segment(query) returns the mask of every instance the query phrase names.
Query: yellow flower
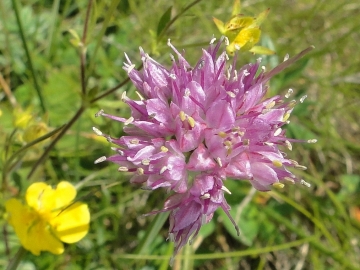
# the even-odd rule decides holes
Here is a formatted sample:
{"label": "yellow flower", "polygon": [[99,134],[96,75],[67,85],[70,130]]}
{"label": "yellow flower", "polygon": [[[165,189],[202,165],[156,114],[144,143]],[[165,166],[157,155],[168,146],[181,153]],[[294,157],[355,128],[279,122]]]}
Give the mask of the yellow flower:
{"label": "yellow flower", "polygon": [[61,181],[54,190],[51,186],[41,182],[34,183],[27,189],[25,197],[26,205],[19,200],[13,198],[7,201],[5,205],[9,223],[14,229],[23,247],[35,255],[39,255],[41,251],[48,251],[55,254],[60,254],[64,252],[64,247],[62,242],[69,243],[74,243],[79,241],[87,234],[89,227],[90,215],[87,204],[79,202],[73,202],[76,195],[76,189],[69,182]]}
{"label": "yellow flower", "polygon": [[264,54],[268,55],[276,53],[275,52],[265,47],[261,46],[254,46],[259,42],[261,34],[260,26],[267,16],[270,10],[268,9],[261,13],[256,17],[248,17],[238,13],[240,12],[240,0],[235,0],[231,19],[225,23],[218,19],[213,17],[213,19],[219,31],[229,39],[229,45],[227,46],[227,50],[230,55],[233,55],[236,50],[244,51],[248,51],[259,54]]}

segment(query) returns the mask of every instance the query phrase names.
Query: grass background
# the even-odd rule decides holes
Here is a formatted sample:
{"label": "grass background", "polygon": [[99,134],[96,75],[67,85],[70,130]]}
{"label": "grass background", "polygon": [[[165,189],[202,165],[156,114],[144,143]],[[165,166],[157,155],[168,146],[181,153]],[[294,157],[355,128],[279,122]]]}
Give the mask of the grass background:
{"label": "grass background", "polygon": [[[67,247],[65,253],[59,256],[44,252],[39,258],[28,253],[23,257],[20,269],[169,269],[168,261],[174,245],[166,240],[168,227],[166,215],[142,217],[142,214],[161,208],[167,194],[160,190],[148,192],[128,183],[129,175],[117,172],[116,165],[108,163],[93,164],[97,158],[111,153],[111,145],[95,136],[92,130],[93,125],[114,137],[122,135],[121,125],[103,118],[95,118],[94,114],[102,108],[108,113],[129,117],[129,111],[120,98],[122,92],[127,91],[130,96],[134,94],[134,87],[126,82],[127,74],[122,68],[125,51],[136,65],[141,63],[137,49],[140,45],[160,63],[170,65],[168,37],[178,49],[184,48],[190,63],[194,65],[201,54],[201,47],[208,43],[212,36],[220,36],[211,17],[227,20],[231,12],[233,1],[200,1],[183,13],[183,9],[192,2],[183,0],[134,1],[119,0],[93,1],[87,33],[85,76],[83,83],[80,75],[81,49],[78,45],[83,35],[88,1],[2,0],[0,4],[0,71],[3,78],[0,95],[0,142],[2,181],[0,217],[4,215],[3,202],[13,196],[21,196],[32,182],[43,181],[53,185],[64,179],[79,186],[79,198],[89,204],[91,212],[91,229],[87,236],[78,243]],[[253,16],[268,8],[272,10],[262,26],[263,34],[261,44],[275,50],[277,55],[261,57],[268,69],[280,63],[286,54],[292,56],[311,45],[317,47],[308,56],[272,79],[270,94],[285,94],[290,87],[294,89],[293,99],[308,95],[305,102],[295,107],[287,133],[289,137],[301,139],[318,139],[316,144],[294,144],[289,156],[309,168],[295,173],[312,184],[311,188],[297,185],[265,193],[252,193],[248,182],[227,181],[226,185],[233,193],[226,198],[232,207],[232,212],[242,231],[242,236],[236,237],[233,227],[221,211],[216,212],[213,220],[203,228],[192,246],[185,247],[174,263],[174,269],[359,269],[360,203],[360,128],[359,124],[360,88],[360,20],[360,5],[357,0],[298,0],[254,1],[242,1],[242,13]],[[21,131],[14,128],[13,119],[14,107],[4,89],[7,85],[21,108],[31,107],[32,113],[47,120],[52,130],[66,124],[59,139],[53,137],[45,144],[28,149],[9,166],[9,157],[23,146],[18,137]],[[0,218],[1,233],[0,256],[0,267],[4,269],[19,247],[19,242],[11,228]],[[171,6],[171,18],[181,15],[168,27],[160,19]],[[242,64],[253,61],[259,56],[244,53],[239,60]],[[55,146],[44,156],[46,146]],[[22,41],[19,23],[24,31]],[[16,18],[15,2],[20,22]],[[86,90],[86,95],[82,94],[82,85]]]}

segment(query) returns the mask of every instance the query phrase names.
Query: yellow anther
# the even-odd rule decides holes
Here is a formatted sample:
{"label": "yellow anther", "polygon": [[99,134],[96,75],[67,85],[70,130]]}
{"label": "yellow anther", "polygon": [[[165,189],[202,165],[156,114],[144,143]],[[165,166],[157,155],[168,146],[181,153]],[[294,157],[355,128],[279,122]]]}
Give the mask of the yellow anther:
{"label": "yellow anther", "polygon": [[220,131],[218,134],[221,138],[224,138],[228,135],[224,132]]}
{"label": "yellow anther", "polygon": [[282,183],[278,182],[276,183],[275,183],[271,186],[275,186],[273,187],[280,189],[284,188],[285,185]]}
{"label": "yellow anther", "polygon": [[166,151],[167,153],[169,149],[167,147],[163,146],[160,147],[162,148],[160,148],[162,152],[166,153]]}
{"label": "yellow anther", "polygon": [[139,175],[143,175],[144,173],[144,169],[142,168],[137,168],[137,174]]}
{"label": "yellow anther", "polygon": [[150,164],[150,160],[148,159],[143,159],[141,162],[144,166],[148,166]]}
{"label": "yellow anther", "polygon": [[269,102],[266,106],[266,109],[270,109],[274,107],[276,103],[274,102],[276,101],[271,101],[273,102]]}
{"label": "yellow anther", "polygon": [[273,160],[272,162],[275,167],[282,167],[283,166],[282,162],[281,162],[277,160]]}
{"label": "yellow anther", "polygon": [[192,129],[193,128],[195,127],[195,121],[192,117],[188,116],[187,119],[188,122]]}
{"label": "yellow anther", "polygon": [[290,113],[286,112],[283,117],[283,122],[285,122],[289,119],[290,115]]}
{"label": "yellow anther", "polygon": [[134,139],[130,140],[130,143],[136,145],[140,144],[139,143],[139,140],[137,139]]}
{"label": "yellow anther", "polygon": [[181,121],[185,121],[186,120],[186,116],[184,112],[185,111],[180,111],[179,116],[181,120]]}

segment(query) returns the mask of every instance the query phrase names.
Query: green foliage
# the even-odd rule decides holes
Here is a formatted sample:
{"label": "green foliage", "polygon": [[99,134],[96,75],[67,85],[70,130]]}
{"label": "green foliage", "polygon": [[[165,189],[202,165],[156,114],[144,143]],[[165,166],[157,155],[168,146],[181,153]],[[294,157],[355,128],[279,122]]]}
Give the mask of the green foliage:
{"label": "green foliage", "polygon": [[[5,0],[0,2],[0,73],[4,79],[0,86],[0,169],[2,177],[0,195],[0,225],[2,229],[0,245],[0,268],[5,268],[20,246],[18,239],[3,217],[5,201],[14,196],[21,196],[32,181],[45,181],[53,185],[64,179],[78,186],[79,199],[88,203],[92,216],[90,232],[81,242],[68,246],[64,254],[58,256],[44,252],[39,258],[26,252],[18,269],[168,269],[174,245],[166,240],[168,226],[165,214],[155,217],[142,215],[162,206],[168,195],[158,190],[150,192],[129,184],[129,174],[119,173],[113,164],[92,164],[98,157],[109,154],[111,145],[91,132],[93,125],[113,136],[122,136],[122,125],[94,116],[101,108],[109,113],[127,117],[131,114],[120,98],[123,91],[134,97],[135,88],[127,82],[127,74],[122,68],[125,51],[138,67],[141,63],[138,52],[139,45],[157,55],[157,61],[170,66],[168,37],[178,49],[186,48],[187,59],[198,59],[202,48],[217,31],[211,17],[226,20],[231,12],[233,1],[202,1],[186,9],[191,2],[183,0],[136,1],[128,0],[94,1],[87,20],[87,1],[33,1]],[[249,197],[249,183],[228,181],[227,186],[232,193],[226,197],[242,233],[239,238],[232,224],[223,212],[217,212],[212,222],[203,227],[193,245],[182,252],[174,264],[174,269],[180,269],[184,265],[198,269],[301,269],[359,269],[360,204],[358,198],[360,190],[359,91],[359,21],[357,17],[359,6],[357,0],[321,1],[311,0],[291,1],[284,0],[250,1],[243,0],[241,11],[253,16],[270,7],[266,23],[261,25],[262,39],[259,44],[276,51],[276,55],[262,57],[267,70],[279,64],[287,53],[292,56],[311,45],[317,47],[308,56],[275,77],[271,82],[270,93],[284,95],[289,88],[295,89],[292,98],[297,100],[305,94],[309,97],[294,108],[287,131],[288,137],[299,139],[318,139],[316,144],[294,144],[289,156],[309,169],[294,172],[312,184],[311,188],[287,185],[280,192],[256,193]],[[15,127],[12,119],[16,104],[24,109],[31,107],[31,114],[47,123],[54,134],[45,141],[41,140],[28,148],[21,139],[21,129]],[[239,56],[241,62],[255,61],[255,56],[245,53]],[[23,35],[15,15],[14,2],[16,1]],[[83,33],[87,24],[86,39]],[[86,76],[81,78],[81,68]]]}

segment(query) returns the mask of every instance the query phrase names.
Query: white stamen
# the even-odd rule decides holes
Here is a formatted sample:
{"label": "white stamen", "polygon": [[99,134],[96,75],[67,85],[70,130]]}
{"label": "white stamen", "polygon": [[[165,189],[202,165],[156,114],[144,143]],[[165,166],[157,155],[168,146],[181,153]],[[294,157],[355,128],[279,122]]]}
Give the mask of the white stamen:
{"label": "white stamen", "polygon": [[215,36],[214,38],[211,39],[210,44],[213,44],[216,40]]}
{"label": "white stamen", "polygon": [[118,171],[126,172],[129,170],[127,169],[129,168],[122,166],[118,168]]}
{"label": "white stamen", "polygon": [[205,193],[205,194],[199,197],[202,199],[209,199],[211,197],[209,193]]}
{"label": "white stamen", "polygon": [[92,128],[93,130],[96,134],[96,135],[100,136],[104,135],[103,134],[100,130],[95,127]]}
{"label": "white stamen", "polygon": [[295,180],[289,177],[284,177],[284,181],[285,179],[288,183],[295,184]]}
{"label": "white stamen", "polygon": [[148,159],[143,159],[141,162],[144,166],[148,166],[150,164],[150,160]]}
{"label": "white stamen", "polygon": [[285,140],[285,144],[287,148],[291,151],[292,151],[292,144],[287,140]]}
{"label": "white stamen", "polygon": [[282,130],[283,129],[279,128],[274,132],[274,136],[277,136],[281,134]]}
{"label": "white stamen", "polygon": [[101,116],[104,112],[104,110],[102,109],[94,115],[96,116],[94,117],[98,117]]}
{"label": "white stamen", "polygon": [[176,61],[174,55],[170,53],[169,55],[172,62],[175,62]]}
{"label": "white stamen", "polygon": [[137,168],[137,174],[139,175],[143,175],[144,173],[144,169],[142,168]]}
{"label": "white stamen", "polygon": [[198,69],[202,69],[204,67],[205,61],[202,59],[199,64],[198,67]]}
{"label": "white stamen", "polygon": [[134,92],[137,94],[141,101],[145,100],[144,99],[144,98],[138,91]]}
{"label": "white stamen", "polygon": [[124,101],[127,97],[126,93],[127,95],[126,91],[124,91],[121,96],[121,100]]}
{"label": "white stamen", "polygon": [[310,186],[311,188],[311,184],[302,179],[301,178],[300,184],[304,185],[309,188]]}
{"label": "white stamen", "polygon": [[164,173],[168,168],[166,167],[168,166],[163,166],[160,171],[160,174]]}
{"label": "white stamen", "polygon": [[234,47],[236,50],[240,50],[242,48],[237,44],[235,44]]}
{"label": "white stamen", "polygon": [[234,81],[237,81],[238,79],[238,75],[237,70],[234,70]]}
{"label": "white stamen", "polygon": [[185,90],[185,95],[183,96],[188,97],[189,97],[191,93],[189,89],[187,87]]}
{"label": "white stamen", "polygon": [[287,61],[289,58],[289,54],[286,54],[283,61]]}
{"label": "white stamen", "polygon": [[270,142],[265,142],[264,144],[269,146],[273,146],[275,144]]}
{"label": "white stamen", "polygon": [[138,140],[140,139],[132,139],[129,141],[131,144],[138,145],[140,141]]}
{"label": "white stamen", "polygon": [[134,120],[134,119],[135,118],[131,117],[125,121],[124,124],[124,125],[128,125],[132,123]]}
{"label": "white stamen", "polygon": [[266,69],[266,67],[265,66],[261,66],[261,68],[264,72]]}
{"label": "white stamen", "polygon": [[302,170],[306,170],[308,168],[306,166],[300,165],[295,165],[295,168]]}
{"label": "white stamen", "polygon": [[230,98],[235,98],[236,96],[233,92],[229,91],[225,92],[229,95],[228,96],[232,97]]}
{"label": "white stamen", "polygon": [[243,73],[245,77],[249,75],[251,74],[249,73],[248,70],[245,69]]}
{"label": "white stamen", "polygon": [[220,157],[217,157],[216,160],[219,166],[222,167],[222,163]]}
{"label": "white stamen", "polygon": [[135,67],[135,64],[132,64],[127,67],[127,71],[128,75]]}
{"label": "white stamen", "polygon": [[292,93],[293,93],[293,89],[289,88],[287,93],[285,94],[285,98],[289,98]]}
{"label": "white stamen", "polygon": [[225,53],[225,57],[228,62],[229,58],[228,54]]}
{"label": "white stamen", "polygon": [[317,141],[317,139],[311,139],[306,142],[310,143],[316,143]]}
{"label": "white stamen", "polygon": [[103,156],[99,158],[94,161],[94,164],[97,164],[102,162],[106,160],[107,159],[106,156]]}
{"label": "white stamen", "polygon": [[176,75],[174,74],[169,74],[169,77],[174,80],[176,79]]}
{"label": "white stamen", "polygon": [[169,38],[167,42],[167,45],[169,46],[173,45],[171,43],[171,39]]}
{"label": "white stamen", "polygon": [[229,193],[227,194],[231,194],[231,193],[224,185],[221,187],[221,191],[222,189],[223,191]]}
{"label": "white stamen", "polygon": [[224,39],[224,42],[227,47],[228,45],[229,47],[229,40],[226,36]]}
{"label": "white stamen", "polygon": [[304,96],[300,98],[300,103],[303,103],[304,101],[307,97],[307,95],[304,95]]}

